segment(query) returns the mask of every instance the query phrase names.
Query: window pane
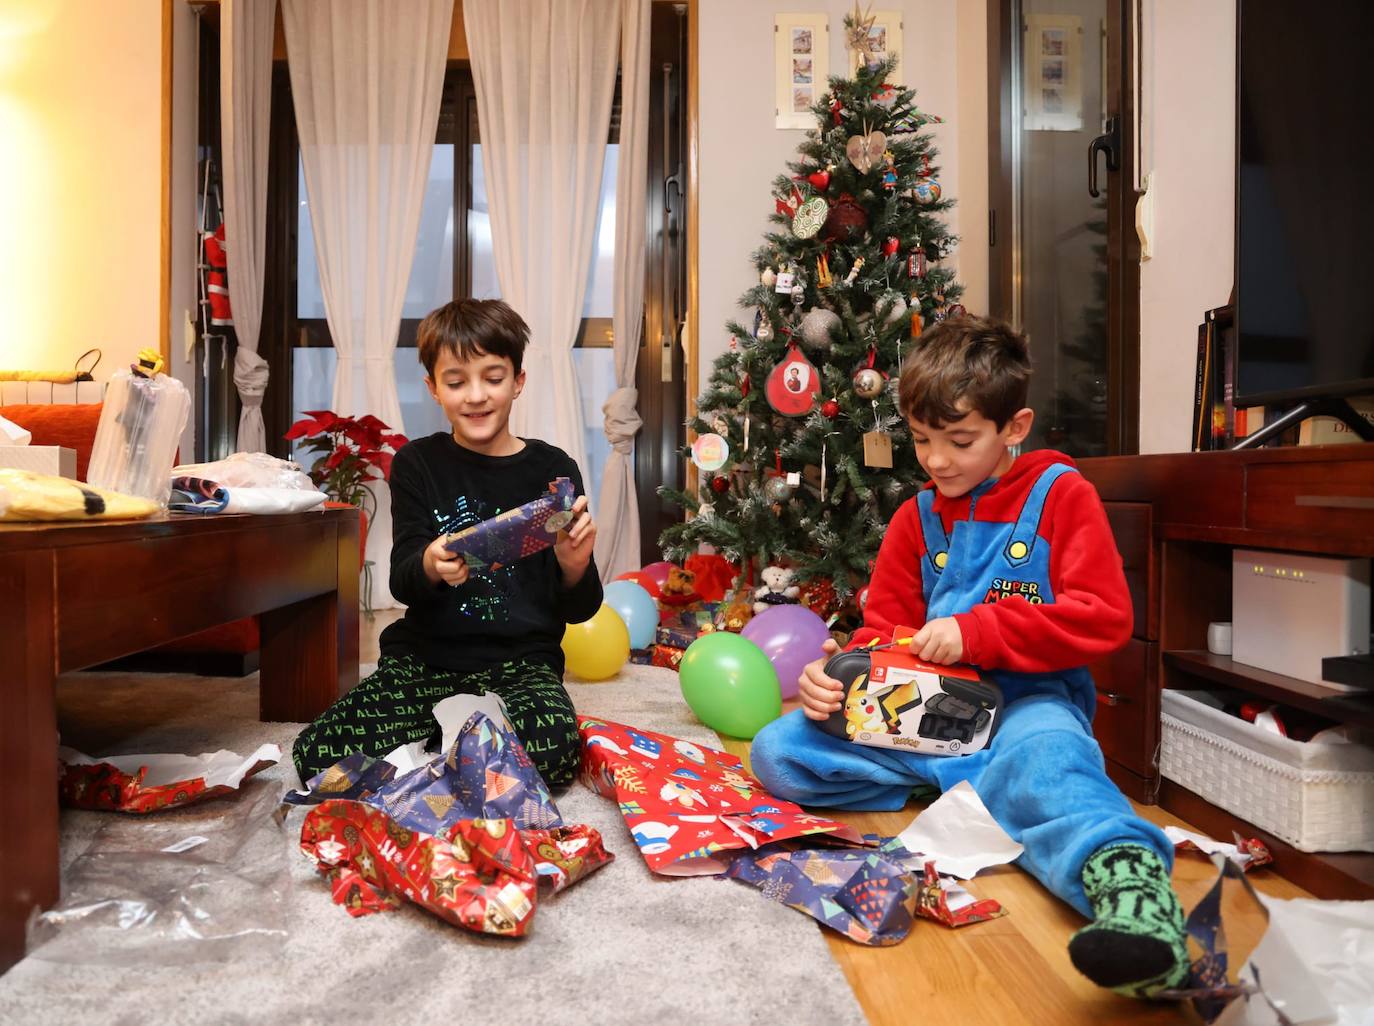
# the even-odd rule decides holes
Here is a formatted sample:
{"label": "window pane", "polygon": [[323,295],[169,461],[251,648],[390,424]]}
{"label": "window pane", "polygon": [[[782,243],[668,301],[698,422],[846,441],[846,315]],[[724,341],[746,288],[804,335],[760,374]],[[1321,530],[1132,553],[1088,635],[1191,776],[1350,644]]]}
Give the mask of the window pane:
{"label": "window pane", "polygon": [[[416,242],[402,313],[404,319],[418,319],[453,298],[453,262],[455,229],[454,192],[454,145],[437,143],[433,148]],[[298,166],[299,188],[297,300],[297,316],[302,319],[324,319],[326,315],[320,282],[307,192],[302,164]]]}
{"label": "window pane", "polygon": [[604,417],[602,406],[616,387],[613,349],[602,347],[598,348],[579,348],[574,350],[574,363],[581,393],[586,463],[581,468],[587,493],[595,509],[605,465],[612,449],[604,433]]}
{"label": "window pane", "polygon": [[[613,295],[615,220],[615,185],[618,166],[618,144],[607,144],[604,160],[594,249],[583,313],[584,318],[596,317],[609,318],[613,317]],[[500,298],[500,292],[492,252],[492,239],[481,145],[471,146],[472,205],[468,217],[469,250],[471,261],[471,295],[475,298]],[[549,267],[548,274],[557,273],[558,269]]]}

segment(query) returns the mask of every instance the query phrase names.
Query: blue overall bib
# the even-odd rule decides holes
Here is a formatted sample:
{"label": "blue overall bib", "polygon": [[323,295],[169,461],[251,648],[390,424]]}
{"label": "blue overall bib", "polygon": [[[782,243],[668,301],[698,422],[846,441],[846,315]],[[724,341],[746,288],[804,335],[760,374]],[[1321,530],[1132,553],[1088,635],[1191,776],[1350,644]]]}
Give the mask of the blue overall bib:
{"label": "blue overall bib", "polygon": [[[1006,705],[998,732],[989,748],[965,757],[945,757],[857,745],[825,733],[798,709],[764,728],[752,742],[751,760],[754,773],[774,795],[803,804],[855,810],[902,809],[915,785],[933,784],[943,791],[967,779],[995,820],[1026,849],[1017,862],[1057,895],[1090,916],[1080,877],[1083,864],[1094,851],[1111,844],[1132,843],[1148,846],[1171,868],[1173,848],[1160,829],[1136,816],[1124,796],[1106,776],[1100,749],[1090,731],[1095,692],[1089,672],[1082,667],[1054,673],[985,672],[1003,688]],[[1057,478],[1076,471],[1066,464],[1053,464],[1037,478],[1015,523],[973,521],[978,500],[995,482],[985,482],[972,491],[969,519],[956,522],[948,536],[934,507],[935,490],[925,489],[916,498],[925,550],[920,569],[928,619],[950,616],[1012,593],[1032,602],[1052,603],[1049,543],[1037,534],[1046,499]]]}

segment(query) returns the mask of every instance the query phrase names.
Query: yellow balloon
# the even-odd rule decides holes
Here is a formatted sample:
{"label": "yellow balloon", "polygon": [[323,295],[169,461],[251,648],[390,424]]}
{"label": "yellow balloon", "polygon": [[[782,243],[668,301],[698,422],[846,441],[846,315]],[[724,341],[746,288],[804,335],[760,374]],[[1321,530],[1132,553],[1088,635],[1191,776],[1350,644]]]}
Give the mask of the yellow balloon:
{"label": "yellow balloon", "polygon": [[618,673],[629,657],[630,645],[629,632],[623,620],[610,606],[603,604],[592,618],[582,623],[567,625],[562,643],[567,669],[583,679],[595,681],[607,679]]}

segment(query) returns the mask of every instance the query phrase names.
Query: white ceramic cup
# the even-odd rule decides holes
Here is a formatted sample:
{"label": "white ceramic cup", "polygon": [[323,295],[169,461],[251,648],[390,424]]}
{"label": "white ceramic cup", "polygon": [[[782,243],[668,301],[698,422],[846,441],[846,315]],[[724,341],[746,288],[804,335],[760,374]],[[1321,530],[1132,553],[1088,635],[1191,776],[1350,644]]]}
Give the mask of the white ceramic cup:
{"label": "white ceramic cup", "polygon": [[1210,653],[1220,655],[1232,655],[1232,622],[1213,622],[1208,624],[1207,639],[1207,648]]}

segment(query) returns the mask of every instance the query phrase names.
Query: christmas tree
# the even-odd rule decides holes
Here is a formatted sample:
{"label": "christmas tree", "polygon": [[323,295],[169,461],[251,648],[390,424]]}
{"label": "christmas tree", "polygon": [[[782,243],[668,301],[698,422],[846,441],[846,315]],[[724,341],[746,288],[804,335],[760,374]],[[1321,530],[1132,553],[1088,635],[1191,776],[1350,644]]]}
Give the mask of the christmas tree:
{"label": "christmas tree", "polygon": [[[659,539],[666,557],[680,562],[705,542],[754,578],[768,563],[791,566],[801,581],[829,580],[842,600],[867,582],[883,531],[893,512],[922,482],[908,432],[895,404],[898,369],[925,325],[962,312],[952,271],[940,265],[956,243],[939,216],[953,204],[941,197],[935,148],[922,126],[942,120],[917,108],[913,91],[889,83],[898,59],[893,55],[876,65],[861,66],[851,78],[831,77],[828,92],[812,109],[818,124],[774,184],[775,226],[753,257],[760,276],[739,302],[754,311],[752,323],[730,322],[731,346],[716,362],[690,426],[698,438],[684,453],[702,469],[700,495],[666,488],[662,492],[693,515],[667,529]],[[846,30],[852,40],[865,31],[859,18],[845,17]]]}

